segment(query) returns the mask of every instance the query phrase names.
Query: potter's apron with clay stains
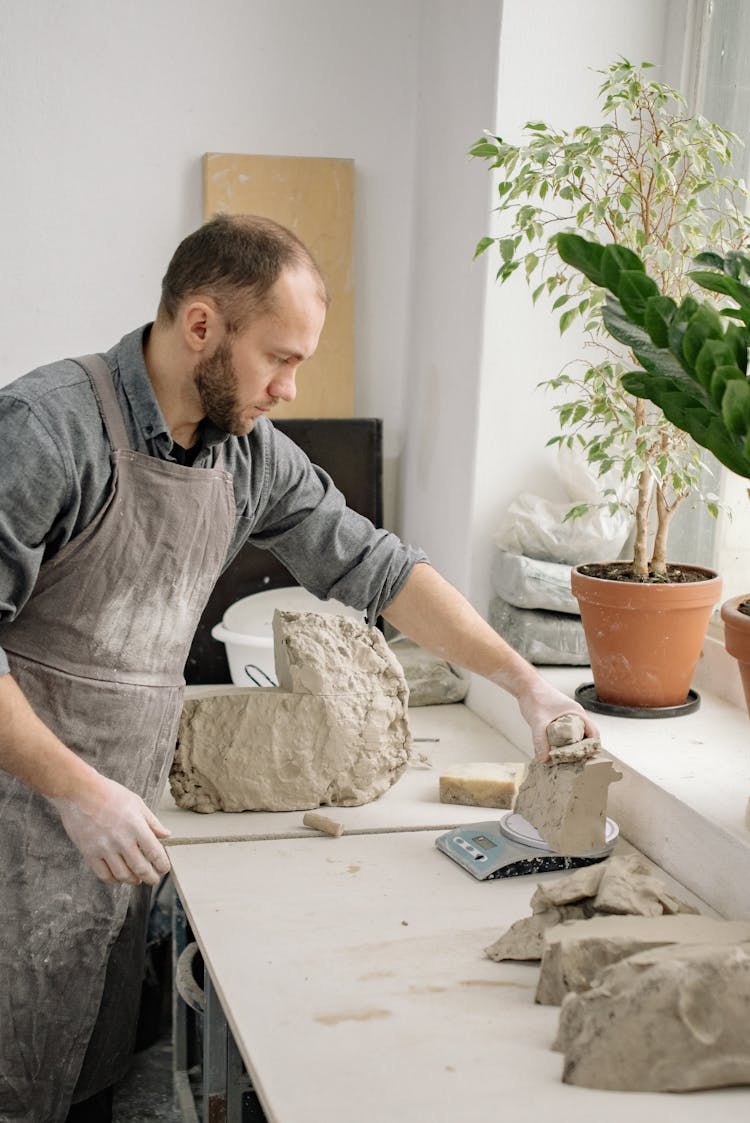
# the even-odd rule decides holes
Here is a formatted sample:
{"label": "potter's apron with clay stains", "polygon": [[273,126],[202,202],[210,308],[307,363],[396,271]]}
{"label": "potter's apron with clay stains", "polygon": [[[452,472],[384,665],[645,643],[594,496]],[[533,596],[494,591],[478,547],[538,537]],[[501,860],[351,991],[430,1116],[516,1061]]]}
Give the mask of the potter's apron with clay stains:
{"label": "potter's apron with clay stains", "polygon": [[[194,631],[226,556],[235,524],[232,476],[220,468],[195,470],[131,451],[110,373],[101,357],[80,361],[92,380],[112,447],[113,479],[107,503],[91,525],[42,566],[34,593],[15,621],[0,626],[0,643],[7,650],[13,674],[37,713],[67,745],[99,771],[141,795],[152,808],[159,800],[171,761],[184,688],[183,670]],[[150,891],[143,887],[105,885],[85,866],[48,801],[0,771],[0,1120],[4,1123],[57,1123],[65,1118],[71,1100],[83,1100],[119,1078],[128,1064],[142,976],[142,941]]]}

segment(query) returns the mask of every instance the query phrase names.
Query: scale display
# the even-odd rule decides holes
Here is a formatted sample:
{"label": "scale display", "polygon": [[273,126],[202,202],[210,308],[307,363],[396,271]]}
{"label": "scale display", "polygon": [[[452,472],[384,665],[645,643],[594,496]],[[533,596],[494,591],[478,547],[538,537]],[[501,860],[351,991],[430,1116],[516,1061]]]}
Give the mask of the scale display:
{"label": "scale display", "polygon": [[611,852],[619,833],[617,824],[607,818],[605,829],[605,844],[601,849],[578,855],[564,855],[556,853],[524,818],[510,812],[497,820],[478,823],[449,831],[437,838],[435,844],[438,849],[456,862],[478,880],[487,880],[577,868],[590,865],[606,859]]}

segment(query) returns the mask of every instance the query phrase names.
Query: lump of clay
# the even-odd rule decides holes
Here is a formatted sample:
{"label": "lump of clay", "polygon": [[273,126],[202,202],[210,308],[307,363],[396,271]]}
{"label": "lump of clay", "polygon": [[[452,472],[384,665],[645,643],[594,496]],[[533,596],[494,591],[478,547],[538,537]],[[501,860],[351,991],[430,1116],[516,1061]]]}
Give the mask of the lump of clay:
{"label": "lump of clay", "polygon": [[611,857],[604,862],[581,868],[566,877],[538,885],[531,899],[532,917],[521,918],[484,951],[488,957],[498,961],[506,959],[538,960],[542,958],[545,942],[545,934],[549,929],[566,921],[587,919],[599,915],[615,913],[645,916],[697,912],[692,906],[674,897],[654,874],[648,862],[639,854]]}
{"label": "lump of clay", "polygon": [[583,919],[594,914],[584,906],[570,905],[549,909],[518,920],[494,942],[485,949],[486,957],[498,962],[505,960],[530,961],[538,961],[542,958],[547,930],[566,921]]}
{"label": "lump of clay", "polygon": [[462,701],[468,692],[469,680],[460,676],[450,664],[403,637],[397,637],[388,645],[397,657],[404,671],[409,691],[409,707],[416,707],[439,704],[456,703]]}
{"label": "lump of clay", "polygon": [[323,805],[353,806],[369,802],[384,793],[401,775],[409,763],[412,743],[408,725],[408,693],[402,669],[379,631],[353,619],[308,613],[277,612],[274,619],[275,658],[280,688],[230,688],[210,690],[184,702],[170,784],[177,805],[197,812],[259,810],[307,810]]}
{"label": "lump of clay", "polygon": [[656,948],[625,959],[604,971],[598,986],[581,994],[570,993],[563,1002],[556,1046],[564,1055],[563,1082],[592,1088],[629,1091],[678,1092],[750,1083],[750,943]]}
{"label": "lump of clay", "polygon": [[550,748],[557,748],[570,745],[583,740],[585,735],[585,726],[581,716],[571,713],[562,715],[550,722],[546,730],[547,738]]}
{"label": "lump of clay", "polygon": [[314,613],[275,610],[273,619],[274,657],[277,680],[281,689],[294,694],[329,695],[355,695],[368,694],[397,695],[406,699],[408,690],[401,666],[379,630],[352,618],[335,615],[324,616]]}
{"label": "lump of clay", "polygon": [[750,922],[723,920],[700,915],[676,914],[646,917],[630,915],[595,916],[587,920],[560,924],[545,934],[540,974],[535,999],[538,1004],[560,1005],[568,992],[583,992],[593,985],[607,967],[634,954],[656,947],[669,945],[720,944],[750,942]]}
{"label": "lump of clay", "polygon": [[532,911],[536,912],[575,902],[590,902],[592,914],[607,914],[612,913],[649,916],[697,911],[694,907],[671,894],[645,858],[636,852],[626,855],[612,856],[605,862],[580,869],[566,878],[538,886],[531,900]]}
{"label": "lump of clay", "polygon": [[515,811],[528,821],[557,853],[568,855],[578,855],[602,849],[605,843],[607,798],[609,783],[621,780],[621,775],[607,758],[582,759],[572,763],[547,764],[532,760],[517,796]]}

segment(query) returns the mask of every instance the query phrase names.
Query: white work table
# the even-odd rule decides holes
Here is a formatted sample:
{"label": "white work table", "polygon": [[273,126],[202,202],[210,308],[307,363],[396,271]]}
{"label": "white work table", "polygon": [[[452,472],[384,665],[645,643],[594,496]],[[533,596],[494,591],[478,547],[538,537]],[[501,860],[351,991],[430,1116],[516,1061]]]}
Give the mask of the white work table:
{"label": "white work table", "polygon": [[[178,890],[238,1047],[270,1123],[483,1123],[504,1114],[515,1123],[533,1123],[551,1117],[583,1123],[631,1123],[635,1115],[650,1122],[675,1112],[681,1123],[703,1123],[711,1116],[725,1123],[745,1123],[750,1116],[750,1090],[726,1089],[675,1097],[596,1091],[561,1084],[562,1057],[551,1050],[559,1009],[534,1005],[537,965],[491,962],[482,950],[514,921],[530,912],[529,901],[537,882],[566,876],[558,873],[479,883],[433,846],[439,831],[402,832],[187,845],[173,848],[171,855]],[[680,896],[694,898],[665,877]]]}
{"label": "white work table", "polygon": [[[500,733],[471,712],[465,705],[457,704],[409,709],[409,723],[413,738],[415,759],[421,754],[428,758],[433,767],[420,764],[417,759],[385,794],[373,802],[357,807],[320,808],[323,813],[341,822],[347,832],[373,832],[403,830],[445,829],[487,819],[487,809],[441,804],[438,791],[440,769],[456,762],[525,760],[524,754]],[[247,841],[275,838],[311,837],[312,832],[302,824],[303,812],[256,812],[199,814],[176,806],[168,787],[158,811],[159,818],[171,831],[170,848],[181,844],[224,840]]]}

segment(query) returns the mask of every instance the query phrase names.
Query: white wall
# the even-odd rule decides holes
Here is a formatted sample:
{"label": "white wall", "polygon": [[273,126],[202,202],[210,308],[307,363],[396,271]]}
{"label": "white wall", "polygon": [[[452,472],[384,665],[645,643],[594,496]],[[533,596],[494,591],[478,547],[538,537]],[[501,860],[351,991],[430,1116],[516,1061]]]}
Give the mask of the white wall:
{"label": "white wall", "polygon": [[426,548],[437,565],[485,611],[492,532],[501,511],[521,488],[554,492],[556,484],[544,442],[552,430],[551,402],[533,387],[558,369],[563,355],[553,320],[533,309],[522,279],[498,290],[489,258],[472,263],[473,246],[489,227],[493,185],[484,164],[466,156],[470,144],[485,128],[518,138],[523,121],[536,115],[567,125],[594,118],[597,78],[588,68],[604,67],[620,52],[638,61],[680,54],[665,30],[668,11],[686,6],[679,0],[377,0],[213,0],[209,6],[189,0],[44,0],[31,4],[0,0],[0,201],[0,384],[42,361],[107,346],[154,312],[161,275],[178,240],[201,220],[200,159],[205,150],[349,157],[355,159],[356,412],[384,417],[389,523]]}
{"label": "white wall", "polygon": [[420,0],[211,0],[210,5],[195,0],[0,0],[0,247],[0,384],[45,361],[111,346],[121,335],[153,316],[163,272],[177,241],[202,221],[200,158],[207,151],[347,157],[356,161],[356,412],[383,417],[387,457],[392,460],[402,441],[402,394],[406,373]]}
{"label": "white wall", "polygon": [[411,328],[408,368],[403,397],[406,434],[403,457],[401,526],[406,539],[421,545],[448,578],[466,592],[470,551],[483,325],[483,299],[487,282],[485,265],[472,263],[474,246],[485,231],[491,187],[467,153],[494,114],[501,5],[494,0],[474,0],[460,5],[449,0],[425,0],[420,31],[419,92],[416,150]]}

